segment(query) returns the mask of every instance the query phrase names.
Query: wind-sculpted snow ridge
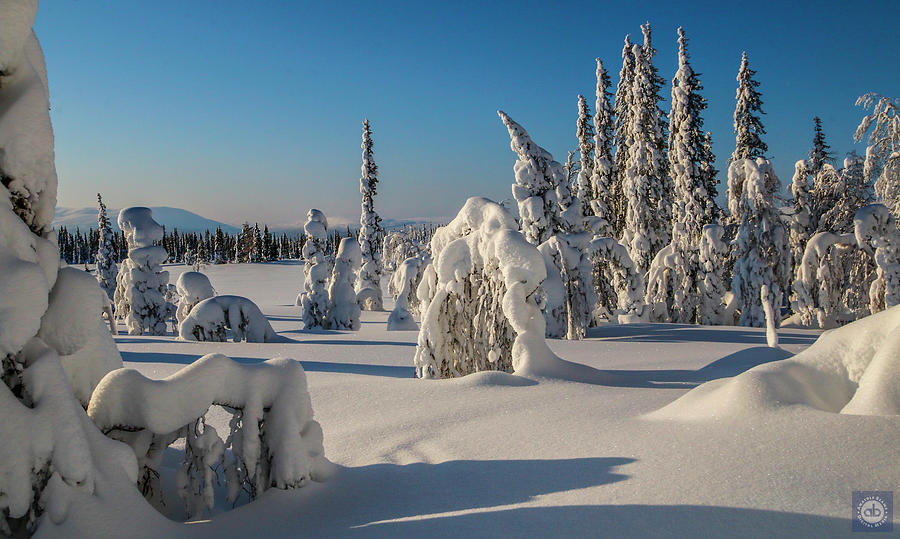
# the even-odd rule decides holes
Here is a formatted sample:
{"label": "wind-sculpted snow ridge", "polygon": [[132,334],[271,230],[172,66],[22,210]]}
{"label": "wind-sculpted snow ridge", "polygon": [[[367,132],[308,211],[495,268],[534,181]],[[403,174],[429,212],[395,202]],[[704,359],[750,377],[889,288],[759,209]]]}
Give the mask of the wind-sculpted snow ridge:
{"label": "wind-sculpted snow ridge", "polygon": [[[554,377],[588,381],[604,379],[603,372],[560,359],[549,348],[545,340],[545,320],[535,300],[546,275],[545,262],[541,254],[516,228],[516,221],[505,208],[486,198],[474,197],[467,200],[454,221],[436,231],[432,240],[433,270],[436,277],[433,297],[424,312],[415,358],[417,376],[424,378],[453,378],[480,371],[513,371],[516,375]],[[424,296],[421,285],[419,298]]]}
{"label": "wind-sculpted snow ridge", "polygon": [[254,302],[245,297],[230,295],[221,295],[205,299],[194,306],[184,320],[180,323],[178,332],[181,339],[191,341],[209,341],[222,342],[226,341],[226,330],[230,328],[234,342],[245,340],[252,343],[273,342],[280,340],[269,322]]}
{"label": "wind-sculpted snow ridge", "polygon": [[652,419],[705,419],[737,417],[774,411],[786,407],[799,405],[833,413],[864,415],[900,415],[900,305],[825,333],[809,348],[789,359],[760,365],[733,378],[715,380],[701,385],[669,405],[646,416]]}
{"label": "wind-sculpted snow ridge", "polygon": [[[106,376],[94,392],[87,414],[103,432],[130,445],[143,468],[142,488],[158,492],[158,468],[165,448],[179,438],[186,437],[185,463],[179,474],[178,483],[190,515],[212,508],[212,474],[206,472],[226,459],[225,474],[229,501],[234,502],[242,490],[248,490],[252,499],[268,488],[290,489],[304,486],[311,481],[325,481],[334,467],[324,456],[321,427],[314,419],[305,373],[299,362],[283,357],[252,365],[242,365],[220,354],[209,354],[164,380],[150,380],[134,369],[119,369]],[[222,406],[233,414],[228,437],[223,441],[212,427],[205,424],[204,417],[211,405]],[[224,459],[227,447],[232,451],[230,458]]]}

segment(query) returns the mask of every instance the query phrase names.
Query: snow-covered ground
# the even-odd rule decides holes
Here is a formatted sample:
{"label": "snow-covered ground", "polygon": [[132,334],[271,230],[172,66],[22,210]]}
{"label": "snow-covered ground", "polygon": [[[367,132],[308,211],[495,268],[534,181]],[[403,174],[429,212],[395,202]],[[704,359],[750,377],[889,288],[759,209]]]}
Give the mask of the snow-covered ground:
{"label": "snow-covered ground", "polygon": [[[550,340],[550,348],[562,358],[617,373],[618,387],[486,373],[446,381],[414,379],[415,331],[386,331],[387,312],[363,311],[360,331],[303,331],[294,298],[302,287],[302,265],[286,263],[209,266],[205,270],[218,294],[243,295],[258,304],[284,342],[259,344],[178,342],[171,336],[128,336],[121,324],[116,341],[126,365],[154,378],[166,377],[205,354],[216,351],[248,364],[279,356],[298,358],[306,370],[315,416],[323,427],[326,456],[340,467],[332,479],[292,491],[267,490],[256,501],[226,512],[224,486],[217,493],[217,509],[212,518],[183,525],[159,521],[135,526],[131,514],[107,512],[91,515],[88,509],[74,514],[61,526],[41,530],[73,536],[127,530],[129,536],[273,537],[282,536],[680,536],[838,537],[851,535],[851,493],[855,490],[900,490],[900,416],[862,416],[831,413],[797,405],[703,420],[646,418],[702,382],[737,375],[750,367],[797,353],[812,344],[820,332],[790,329],[780,330],[781,350],[766,348],[765,329],[646,324],[594,328],[583,341]],[[170,494],[166,512],[173,519],[183,519],[178,498]],[[188,267],[169,265],[171,283]],[[217,428],[230,416],[211,411]],[[174,467],[179,455],[171,450],[166,461]],[[385,288],[386,310],[394,307]],[[162,478],[172,489],[173,477]]]}

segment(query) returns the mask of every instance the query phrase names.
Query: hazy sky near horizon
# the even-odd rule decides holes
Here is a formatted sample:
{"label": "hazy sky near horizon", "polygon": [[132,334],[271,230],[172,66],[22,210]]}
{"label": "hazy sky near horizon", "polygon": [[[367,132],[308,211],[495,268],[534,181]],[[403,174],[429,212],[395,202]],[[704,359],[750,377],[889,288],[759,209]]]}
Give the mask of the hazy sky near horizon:
{"label": "hazy sky near horizon", "polygon": [[[333,223],[358,221],[361,121],[370,118],[380,173],[376,209],[384,218],[453,216],[468,196],[509,199],[515,158],[496,109],[505,110],[561,163],[575,146],[576,95],[583,93],[594,110],[595,57],[601,57],[616,86],[625,34],[640,42],[640,23],[651,21],[660,74],[670,82],[676,68],[676,27],[685,27],[693,69],[699,72],[709,106],[704,116],[722,171],[734,146],[732,123],[736,75],[742,51],[747,51],[763,95],[769,154],[783,183],[789,183],[794,161],[804,158],[812,140],[812,117],[821,116],[828,141],[839,158],[853,148],[852,133],[864,113],[854,100],[867,91],[900,97],[900,40],[896,27],[900,9],[896,1],[859,2],[823,1],[808,6],[777,2],[345,2],[173,0],[43,0],[34,24],[48,63],[61,207],[93,206],[100,191],[108,206],[161,205],[181,207],[230,224],[245,221],[282,225],[304,221],[309,207],[321,208]],[[663,108],[668,110],[670,86],[665,87]]]}

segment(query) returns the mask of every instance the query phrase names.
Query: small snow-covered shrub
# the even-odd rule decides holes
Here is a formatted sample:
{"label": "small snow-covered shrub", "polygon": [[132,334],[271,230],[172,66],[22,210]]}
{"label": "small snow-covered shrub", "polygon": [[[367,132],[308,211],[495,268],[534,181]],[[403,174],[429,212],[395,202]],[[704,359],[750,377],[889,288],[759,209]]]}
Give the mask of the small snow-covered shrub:
{"label": "small snow-covered shrub", "polygon": [[395,270],[391,280],[391,289],[396,290],[395,299],[395,306],[388,318],[387,327],[388,331],[401,330],[418,330],[414,317],[419,315],[420,300],[415,292],[422,280],[425,268],[430,262],[430,256],[423,252],[419,256],[407,258]]}
{"label": "small snow-covered shrub", "polygon": [[329,302],[327,316],[327,327],[331,329],[344,329],[356,331],[360,326],[360,307],[357,301],[357,295],[354,289],[354,283],[361,264],[361,251],[355,238],[343,238],[340,243],[335,261],[332,277],[328,290]]}
{"label": "small snow-covered shrub", "polygon": [[537,248],[544,258],[547,276],[542,286],[545,293],[544,315],[547,326],[545,336],[555,338],[582,339],[591,323],[597,299],[593,284],[591,254],[590,246],[591,234],[586,232],[554,235]]}
{"label": "small snow-covered shrub", "polygon": [[174,308],[166,299],[169,273],[162,269],[162,263],[167,260],[168,255],[164,248],[153,244],[162,240],[164,228],[153,219],[151,209],[144,207],[131,207],[120,210],[118,222],[128,245],[128,257],[123,261],[121,269],[118,275],[115,296],[115,310],[117,317],[123,317],[131,335],[140,335],[146,332],[151,335],[164,335],[166,331],[166,319],[170,317]]}
{"label": "small snow-covered shrub", "polygon": [[327,220],[324,214],[318,209],[310,209],[307,215],[307,221],[304,226],[306,241],[303,247],[304,269],[304,289],[297,298],[297,303],[301,308],[301,318],[305,329],[325,328],[328,305],[327,282],[331,273],[331,263],[326,255],[327,229]]}
{"label": "small snow-covered shrub", "polygon": [[177,280],[176,285],[176,289],[178,297],[178,304],[176,312],[176,331],[182,322],[187,317],[193,307],[202,300],[215,296],[215,292],[208,278],[205,274],[194,271],[189,271],[181,274]]}
{"label": "small snow-covered shrub", "polygon": [[[545,322],[536,301],[540,286],[546,275],[543,257],[517,230],[515,219],[501,206],[485,198],[473,197],[468,200],[453,221],[435,232],[431,245],[434,261],[430,266],[436,277],[433,296],[424,311],[415,357],[417,376],[424,378],[451,378],[485,370],[514,371],[519,374],[541,372],[559,360],[550,350],[544,338]],[[423,297],[421,284],[419,298]],[[430,272],[426,269],[426,281]]]}
{"label": "small snow-covered shrub", "polygon": [[226,338],[226,329],[231,329],[234,342],[245,340],[249,342],[272,342],[277,340],[277,335],[257,305],[247,298],[233,295],[219,295],[202,300],[193,307],[187,316],[179,325],[180,339],[192,341],[207,341],[224,342]]}
{"label": "small snow-covered shrub", "polygon": [[612,238],[595,237],[590,244],[590,250],[593,266],[595,289],[601,298],[601,306],[610,322],[631,323],[646,321],[647,315],[644,300],[644,282],[629,255],[626,247]]}
{"label": "small snow-covered shrub", "polygon": [[870,309],[872,313],[900,304],[900,230],[895,219],[887,206],[880,204],[872,204],[860,209],[856,214],[854,220],[855,234],[859,247],[874,257],[877,268],[877,277],[870,288]]}
{"label": "small snow-covered shrub", "polygon": [[[158,470],[165,449],[179,438],[185,438],[185,462],[176,479],[189,515],[197,515],[212,507],[212,474],[210,469],[224,461],[228,500],[234,502],[242,491],[247,491],[251,500],[269,488],[290,489],[326,479],[333,465],[324,457],[321,426],[314,419],[305,373],[300,363],[292,359],[278,358],[251,365],[242,365],[220,354],[209,354],[164,380],[150,380],[134,369],[120,369],[107,375],[98,386],[88,408],[88,415],[106,435],[130,445],[142,469],[139,485],[147,495],[159,496]],[[231,413],[230,432],[224,441],[204,419],[211,405],[221,406]],[[225,449],[231,449],[231,457],[225,458]]]}

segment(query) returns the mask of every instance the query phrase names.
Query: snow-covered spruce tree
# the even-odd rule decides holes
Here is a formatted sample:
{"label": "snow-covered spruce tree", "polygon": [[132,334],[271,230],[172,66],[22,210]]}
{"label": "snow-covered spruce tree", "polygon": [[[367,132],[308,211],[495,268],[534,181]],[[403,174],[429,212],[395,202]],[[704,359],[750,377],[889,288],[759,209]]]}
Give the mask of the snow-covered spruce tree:
{"label": "snow-covered spruce tree", "polygon": [[[774,192],[770,178],[774,176],[770,163],[759,157],[756,161],[749,159],[739,159],[732,161],[728,172],[730,190],[735,186],[740,186],[741,197],[739,203],[731,208],[732,215],[738,218],[738,231],[735,240],[735,260],[732,289],[741,313],[739,322],[742,326],[765,327],[766,317],[760,297],[761,286],[767,285],[772,295],[774,305],[780,305],[784,288],[782,284],[787,278],[785,232],[778,210],[774,204]],[[776,310],[776,324],[780,321]]]}
{"label": "snow-covered spruce tree", "polygon": [[729,253],[729,246],[722,240],[725,228],[718,224],[709,224],[704,227],[699,249],[700,277],[699,285],[700,293],[699,318],[698,322],[703,325],[731,324],[733,320],[725,320],[725,306],[724,297],[728,290],[724,279],[725,261]]}
{"label": "snow-covered spruce tree", "polygon": [[795,171],[791,182],[792,204],[792,211],[789,234],[789,243],[794,271],[799,267],[808,241],[815,229],[813,218],[812,200],[809,167],[807,160],[800,160],[795,163]]}
{"label": "snow-covered spruce tree", "polygon": [[362,266],[359,272],[356,288],[360,307],[365,310],[382,310],[382,294],[380,281],[382,273],[381,256],[380,249],[384,233],[381,224],[381,219],[374,209],[374,199],[378,182],[377,171],[377,166],[374,160],[372,135],[368,119],[363,121],[361,180],[360,178],[361,208],[359,242],[362,255]]}
{"label": "snow-covered spruce tree", "polygon": [[893,214],[895,218],[900,218],[900,100],[879,95],[875,93],[867,93],[859,98],[855,104],[873,111],[862,118],[853,138],[858,142],[865,138],[868,144],[865,161],[865,176],[870,181],[874,181],[874,189],[877,200],[884,204]]}
{"label": "snow-covered spruce tree", "polygon": [[632,125],[630,117],[633,110],[632,101],[632,94],[635,64],[632,50],[634,46],[626,34],[622,52],[622,64],[614,102],[614,142],[616,149],[614,157],[613,180],[609,195],[612,201],[611,210],[613,217],[610,221],[615,238],[621,238],[625,227],[626,205],[626,196],[623,191],[623,185],[632,137],[631,132]]}
{"label": "snow-covered spruce tree", "polygon": [[305,262],[304,269],[304,288],[297,299],[297,303],[301,308],[301,319],[305,329],[327,328],[328,295],[327,283],[331,273],[331,264],[326,255],[327,231],[327,220],[324,214],[318,209],[310,209],[307,215],[307,221],[304,226],[304,231],[306,239],[302,250],[302,254]]}
{"label": "snow-covered spruce tree", "polygon": [[0,12],[0,179],[0,355],[0,407],[4,412],[0,427],[0,508],[0,533],[24,536],[65,521],[70,505],[91,497],[114,482],[128,494],[128,477],[123,477],[130,455],[127,449],[104,438],[83,412],[98,379],[123,364],[109,332],[99,317],[105,294],[91,276],[75,268],[59,269],[60,252],[54,241],[53,222],[57,185],[44,58],[32,27],[37,8],[37,1],[6,2]]}
{"label": "snow-covered spruce tree", "polygon": [[592,263],[590,245],[592,235],[587,232],[554,235],[537,248],[544,258],[547,276],[542,285],[545,293],[544,313],[547,325],[546,332],[547,337],[563,337],[574,340],[582,339],[591,323],[597,300],[592,281]]}
{"label": "snow-covered spruce tree", "polygon": [[813,118],[814,124],[814,130],[813,145],[809,152],[809,167],[811,175],[814,177],[819,174],[823,166],[827,163],[834,163],[834,155],[826,141],[820,118],[817,116]]}
{"label": "snow-covered spruce tree", "polygon": [[877,277],[870,289],[870,312],[874,313],[900,304],[900,229],[897,224],[897,220],[887,206],[880,204],[873,204],[860,209],[856,214],[854,220],[854,232],[858,246],[873,257],[877,266]]}
{"label": "snow-covered spruce tree", "polygon": [[174,314],[174,306],[166,301],[169,273],[162,269],[162,264],[168,257],[166,250],[155,244],[162,240],[164,228],[153,219],[151,209],[144,207],[129,207],[121,210],[118,217],[118,224],[123,233],[128,246],[128,254],[119,273],[115,295],[115,312],[117,317],[123,317],[131,335],[166,335],[166,320]]}
{"label": "snow-covered spruce tree", "polygon": [[406,259],[416,256],[426,247],[422,245],[406,231],[402,230],[396,230],[386,234],[384,238],[382,251],[385,270],[390,271],[395,271]]}
{"label": "snow-covered spruce tree", "polygon": [[706,100],[698,93],[703,87],[690,65],[684,32],[680,27],[678,31],[679,55],[679,66],[672,83],[672,106],[669,118],[669,169],[674,185],[672,244],[675,258],[672,279],[672,287],[675,292],[672,307],[672,320],[684,323],[697,323],[699,318],[700,286],[701,273],[699,255],[699,249],[704,227],[715,222],[718,211],[714,199],[706,190],[707,180],[703,175],[703,165],[709,158],[704,147],[703,121],[701,115],[706,106]]}
{"label": "snow-covered spruce tree", "polygon": [[558,200],[557,188],[563,181],[564,177],[561,165],[545,150],[533,142],[526,130],[502,111],[497,112],[508,131],[511,139],[510,146],[518,157],[514,166],[515,182],[512,186],[513,196],[518,203],[521,230],[526,239],[534,245],[538,245],[562,229]]}
{"label": "snow-covered spruce tree", "polygon": [[592,183],[594,160],[594,141],[596,137],[588,104],[584,96],[578,94],[578,118],[576,124],[576,136],[578,140],[579,159],[580,167],[573,186],[572,194],[579,202],[584,216],[593,215],[590,202],[594,199]]}
{"label": "snow-covered spruce tree", "polygon": [[603,220],[598,231],[601,236],[610,237],[615,233],[615,219],[613,193],[615,178],[613,164],[612,144],[614,139],[615,131],[610,103],[610,79],[600,59],[597,58],[596,78],[597,77],[594,121],[594,161],[592,167],[590,204],[585,208],[590,210],[591,214]]}
{"label": "snow-covered spruce tree", "polygon": [[341,240],[335,260],[332,277],[328,288],[329,302],[327,317],[328,327],[332,329],[343,329],[357,331],[360,326],[360,311],[354,286],[356,275],[361,265],[361,253],[356,238],[348,237]]}
{"label": "snow-covered spruce tree", "polygon": [[632,52],[634,59],[634,71],[631,98],[632,109],[629,115],[630,135],[629,156],[624,168],[623,191],[627,199],[627,208],[622,239],[640,273],[648,269],[655,255],[669,240],[672,193],[669,187],[668,166],[665,149],[665,135],[661,127],[662,113],[658,106],[660,81],[652,62],[655,52],[650,43],[649,25],[644,25],[645,41],[643,46],[633,45]]}
{"label": "snow-covered spruce tree", "polygon": [[536,302],[537,292],[546,275],[543,257],[518,231],[516,221],[505,208],[487,199],[474,197],[469,199],[452,222],[434,232],[431,245],[434,262],[431,271],[426,270],[424,285],[432,273],[435,277],[433,296],[425,308],[415,356],[416,373],[421,378],[451,378],[486,370],[512,371],[524,375],[549,375],[565,363],[551,352],[544,338],[544,319]]}
{"label": "snow-covered spruce tree", "polygon": [[[763,114],[761,94],[757,89],[760,83],[752,78],[757,72],[750,69],[747,53],[744,52],[737,77],[738,87],[736,91],[736,106],[734,114],[734,130],[736,138],[736,144],[735,149],[731,157],[730,162],[740,159],[756,159],[764,156],[768,149],[760,136],[766,133],[759,116]],[[742,194],[740,190],[733,190],[729,187],[727,198],[729,211],[740,204]],[[733,213],[729,216],[731,224],[736,224],[740,216]],[[743,186],[737,185],[739,189]]]}
{"label": "snow-covered spruce tree", "polygon": [[96,277],[100,286],[106,293],[109,299],[113,299],[116,287],[116,281],[118,273],[118,268],[114,252],[112,228],[106,212],[106,207],[102,200],[101,195],[98,193],[97,197],[98,201],[98,234],[99,238],[96,259]]}

